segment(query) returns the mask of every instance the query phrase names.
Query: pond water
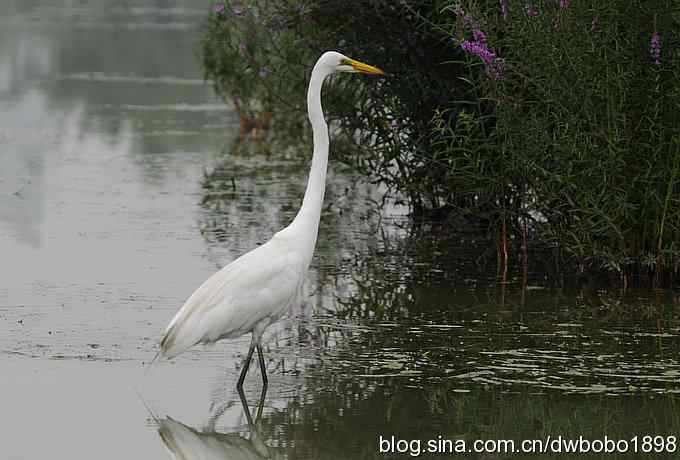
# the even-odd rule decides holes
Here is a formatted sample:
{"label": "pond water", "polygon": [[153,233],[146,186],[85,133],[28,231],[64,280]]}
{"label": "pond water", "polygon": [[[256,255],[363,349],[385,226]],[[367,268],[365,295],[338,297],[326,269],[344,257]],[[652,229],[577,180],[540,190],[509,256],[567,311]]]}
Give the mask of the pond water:
{"label": "pond water", "polygon": [[[261,388],[258,368],[252,367],[245,386],[246,411],[235,385],[249,338],[194,348],[173,361],[147,365],[156,353],[160,333],[187,296],[215,270],[267,239],[293,217],[304,190],[309,156],[256,153],[257,149],[236,150],[239,119],[202,78],[199,58],[200,28],[211,3],[192,0],[144,1],[87,0],[57,4],[43,0],[1,0],[0,55],[0,424],[2,459],[62,458],[229,459],[274,458],[303,459],[355,459],[391,457],[379,452],[379,437],[409,440],[544,439],[549,436],[621,439],[680,434],[677,394],[680,390],[680,336],[676,299],[667,293],[624,293],[592,288],[572,291],[548,287],[537,272],[527,288],[495,282],[495,247],[477,230],[463,232],[442,225],[412,226],[399,207],[377,208],[382,194],[339,166],[332,165],[317,251],[306,287],[305,302],[265,336],[269,386],[257,417]],[[469,458],[503,458],[505,454],[469,454]],[[620,458],[664,457],[629,453]],[[414,449],[393,458],[409,458]]]}

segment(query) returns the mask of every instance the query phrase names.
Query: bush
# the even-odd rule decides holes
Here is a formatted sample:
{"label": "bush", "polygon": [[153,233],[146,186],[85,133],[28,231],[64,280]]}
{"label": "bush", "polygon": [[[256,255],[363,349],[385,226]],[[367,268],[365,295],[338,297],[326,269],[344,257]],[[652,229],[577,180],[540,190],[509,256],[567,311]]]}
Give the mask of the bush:
{"label": "bush", "polygon": [[604,268],[621,273],[651,270],[667,276],[678,271],[680,231],[680,46],[680,13],[671,1],[639,1],[547,0],[539,2],[454,1],[313,0],[301,5],[285,0],[230,2],[209,18],[203,49],[206,74],[225,97],[236,96],[250,117],[273,113],[273,132],[289,145],[291,133],[308,142],[304,97],[311,64],[325,49],[334,49],[387,70],[388,79],[342,77],[334,79],[324,92],[325,109],[334,129],[334,155],[409,200],[416,216],[435,210],[471,215],[500,233],[501,248],[517,239],[526,250],[527,240],[557,247],[562,263],[583,268]]}
{"label": "bush", "polygon": [[[416,209],[437,207],[445,202],[447,193],[442,187],[449,163],[437,160],[431,133],[432,118],[438,107],[454,107],[469,96],[451,81],[466,68],[462,62],[449,63],[451,56],[463,56],[448,39],[446,29],[455,23],[455,15],[447,15],[448,24],[439,29],[430,26],[428,18],[437,16],[443,2],[418,2],[418,7],[385,0],[315,1],[306,3],[303,8],[285,0],[250,0],[246,10],[227,3],[221,12],[210,16],[203,44],[203,56],[206,77],[213,80],[218,93],[240,99],[249,117],[273,111],[275,135],[287,145],[293,141],[288,134],[306,132],[306,87],[311,68],[317,57],[325,50],[335,49],[355,58],[379,66],[388,72],[389,77],[384,79],[343,76],[333,79],[324,90],[324,105],[327,117],[335,128],[333,154],[371,178],[406,196]],[[267,69],[265,78],[259,78],[260,69]]]}
{"label": "bush", "polygon": [[[499,11],[494,15],[481,15],[506,63],[503,81],[492,84],[479,72],[474,84],[483,90],[481,98],[495,100],[493,142],[501,159],[492,175],[483,171],[471,180],[493,177],[503,179],[493,194],[505,203],[514,202],[511,211],[520,219],[530,219],[540,241],[556,241],[569,259],[583,266],[605,267],[617,272],[655,268],[657,275],[678,270],[680,231],[680,190],[678,172],[680,164],[680,48],[680,11],[669,2],[632,2],[621,0],[606,2],[561,0],[543,2],[522,8],[513,1],[505,19]],[[661,56],[657,57],[658,46],[651,42],[661,36]],[[453,136],[447,147],[452,151],[457,136]],[[493,11],[496,3],[490,1],[485,10]]]}

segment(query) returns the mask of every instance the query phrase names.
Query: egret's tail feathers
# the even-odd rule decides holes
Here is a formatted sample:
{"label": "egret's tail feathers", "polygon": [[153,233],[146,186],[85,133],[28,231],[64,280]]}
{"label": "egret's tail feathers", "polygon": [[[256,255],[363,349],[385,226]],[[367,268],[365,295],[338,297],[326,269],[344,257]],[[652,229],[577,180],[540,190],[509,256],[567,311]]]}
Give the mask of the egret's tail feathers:
{"label": "egret's tail feathers", "polygon": [[161,340],[160,345],[159,354],[165,354],[169,346],[170,340],[170,334],[172,331],[171,329],[165,332],[165,334]]}
{"label": "egret's tail feathers", "polygon": [[166,330],[166,332],[160,343],[160,349],[159,353],[162,358],[172,359],[200,341],[200,337],[182,330],[176,323]]}
{"label": "egret's tail feathers", "polygon": [[175,339],[174,340],[175,332],[176,327],[171,327],[167,329],[160,343],[159,355],[167,358],[171,358],[179,353],[173,354],[172,352],[174,347]]}

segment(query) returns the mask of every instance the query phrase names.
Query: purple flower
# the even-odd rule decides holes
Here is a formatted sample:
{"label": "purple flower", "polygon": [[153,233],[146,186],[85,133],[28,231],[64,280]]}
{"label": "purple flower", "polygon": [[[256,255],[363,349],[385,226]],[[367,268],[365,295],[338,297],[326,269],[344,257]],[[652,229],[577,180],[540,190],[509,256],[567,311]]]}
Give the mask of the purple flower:
{"label": "purple flower", "polygon": [[501,12],[504,20],[507,20],[508,16],[508,7],[507,0],[500,0]]}
{"label": "purple flower", "polygon": [[471,42],[466,40],[461,43],[461,48],[469,53],[478,56],[486,64],[488,64],[496,57],[495,54],[490,51],[485,44],[476,42]]}
{"label": "purple flower", "polygon": [[591,25],[591,32],[594,32],[598,30],[599,26],[599,17],[600,16],[596,15],[592,18]]}
{"label": "purple flower", "polygon": [[213,5],[212,10],[214,13],[220,15],[224,13],[225,7],[223,3],[219,3],[221,4],[217,4]]}
{"label": "purple flower", "polygon": [[[504,65],[503,60],[499,58],[492,52],[488,48],[486,42],[487,36],[481,29],[479,24],[475,19],[468,15],[458,6],[454,11],[457,16],[462,19],[465,25],[472,27],[473,41],[464,40],[460,44],[461,48],[465,51],[478,57],[483,61],[487,73],[493,80],[499,80],[503,78],[503,71]],[[505,4],[502,0],[501,5]]]}
{"label": "purple flower", "polygon": [[660,37],[659,33],[655,31],[652,35],[650,42],[650,55],[652,59],[656,65],[660,65],[660,60],[661,48]]}
{"label": "purple flower", "polygon": [[504,61],[496,56],[494,53],[489,50],[485,43],[463,41],[460,45],[462,49],[471,54],[473,54],[480,58],[484,63],[487,74],[494,80],[501,80],[503,77]]}
{"label": "purple flower", "polygon": [[569,5],[569,0],[560,0],[559,3],[559,8],[565,10],[563,9],[567,9]]}
{"label": "purple flower", "polygon": [[269,69],[266,67],[261,67],[260,71],[259,72],[259,76],[264,79],[265,78],[267,77],[269,73]]}
{"label": "purple flower", "polygon": [[526,15],[529,17],[534,17],[538,15],[538,12],[533,6],[527,5],[526,4],[525,9]]}
{"label": "purple flower", "polygon": [[486,71],[490,78],[494,80],[502,80],[504,77],[504,67],[505,63],[504,59],[500,58],[495,58],[490,65],[486,66]]}
{"label": "purple flower", "polygon": [[485,33],[481,30],[477,24],[476,23],[473,27],[473,36],[475,41],[479,43],[485,43],[486,41],[486,37]]}

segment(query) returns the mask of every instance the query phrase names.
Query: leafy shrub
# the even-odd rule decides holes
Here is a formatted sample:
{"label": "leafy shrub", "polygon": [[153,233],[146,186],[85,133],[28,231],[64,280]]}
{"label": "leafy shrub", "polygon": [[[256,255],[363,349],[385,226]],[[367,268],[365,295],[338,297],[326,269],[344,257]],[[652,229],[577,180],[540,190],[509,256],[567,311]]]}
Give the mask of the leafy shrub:
{"label": "leafy shrub", "polygon": [[[443,2],[417,2],[417,6],[385,0],[313,1],[302,5],[284,0],[250,0],[246,9],[240,2],[229,2],[209,19],[203,46],[203,57],[206,77],[214,81],[219,94],[239,97],[250,115],[273,111],[275,131],[289,146],[292,140],[288,134],[306,133],[306,86],[311,68],[317,57],[326,49],[335,49],[355,58],[383,68],[390,75],[384,79],[343,76],[333,79],[324,90],[324,105],[327,117],[335,128],[333,154],[373,179],[408,197],[415,208],[436,207],[444,203],[448,194],[443,188],[449,164],[437,159],[431,134],[431,120],[438,107],[453,107],[468,96],[451,82],[466,68],[461,61],[450,63],[451,56],[463,56],[448,39],[446,32],[455,22],[455,16],[449,14],[442,28],[431,28],[428,17],[437,17]],[[260,78],[260,69],[266,69],[266,78]]]}
{"label": "leafy shrub", "polygon": [[[680,235],[680,187],[677,180],[680,155],[680,103],[678,79],[680,75],[680,10],[670,2],[631,2],[620,0],[606,2],[561,0],[530,4],[510,3],[505,20],[499,11],[481,17],[489,24],[506,64],[504,79],[501,84],[489,84],[480,73],[475,84],[484,90],[483,96],[496,102],[493,139],[502,160],[493,176],[504,178],[502,200],[515,202],[514,210],[519,217],[531,219],[540,239],[557,241],[570,259],[583,265],[609,268],[620,272],[634,267],[638,272],[645,264],[661,273],[665,267],[677,270]],[[499,10],[493,2],[488,2],[484,11]]]}
{"label": "leafy shrub", "polygon": [[579,0],[465,1],[311,0],[302,4],[286,0],[232,1],[218,7],[208,20],[203,49],[206,74],[225,97],[235,96],[250,116],[273,113],[273,131],[290,145],[292,136],[309,142],[304,103],[307,79],[313,62],[325,49],[334,49],[387,70],[388,79],[335,77],[325,90],[324,105],[334,131],[334,155],[409,200],[416,216],[433,209],[479,217],[505,239],[546,243],[558,249],[562,262],[584,268],[606,268],[620,273],[650,269],[658,274],[678,272],[680,228],[680,11],[674,1]]}

